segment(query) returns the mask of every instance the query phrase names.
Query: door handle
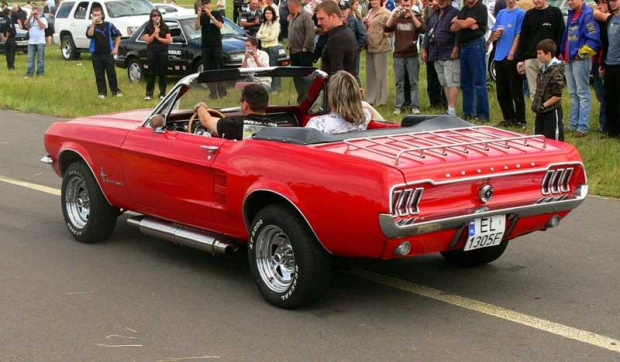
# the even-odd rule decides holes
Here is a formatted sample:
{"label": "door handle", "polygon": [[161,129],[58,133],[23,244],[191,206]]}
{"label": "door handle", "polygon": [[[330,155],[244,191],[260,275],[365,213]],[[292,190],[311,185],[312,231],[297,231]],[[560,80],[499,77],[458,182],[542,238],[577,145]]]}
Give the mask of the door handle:
{"label": "door handle", "polygon": [[210,160],[217,151],[219,148],[218,146],[206,145],[202,145],[199,147],[208,151],[207,159]]}

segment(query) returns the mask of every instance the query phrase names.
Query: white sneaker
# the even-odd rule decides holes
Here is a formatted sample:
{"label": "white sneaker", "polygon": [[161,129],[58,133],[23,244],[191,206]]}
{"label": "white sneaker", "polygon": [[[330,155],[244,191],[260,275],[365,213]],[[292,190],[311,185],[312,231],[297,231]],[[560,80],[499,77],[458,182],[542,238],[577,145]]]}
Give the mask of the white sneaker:
{"label": "white sneaker", "polygon": [[147,101],[151,100],[153,98],[150,96],[145,96],[144,100]]}
{"label": "white sneaker", "polygon": [[116,94],[115,97],[122,97],[123,95],[123,94],[119,92],[119,93]]}
{"label": "white sneaker", "polygon": [[401,113],[401,109],[397,108],[393,113],[393,115],[400,115]]}
{"label": "white sneaker", "polygon": [[415,107],[412,107],[411,109],[411,113],[415,115],[419,115],[420,113],[420,112],[419,108]]}
{"label": "white sneaker", "polygon": [[97,98],[104,99],[106,98],[106,96],[101,94],[97,96],[99,97]]}

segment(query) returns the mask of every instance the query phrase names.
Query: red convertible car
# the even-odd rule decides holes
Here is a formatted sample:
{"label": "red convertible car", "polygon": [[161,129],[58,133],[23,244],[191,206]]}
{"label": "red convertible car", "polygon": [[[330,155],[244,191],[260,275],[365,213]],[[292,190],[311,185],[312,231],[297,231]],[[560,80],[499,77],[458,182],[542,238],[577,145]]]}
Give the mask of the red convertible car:
{"label": "red convertible car", "polygon": [[[53,124],[45,134],[46,157],[42,158],[63,178],[61,203],[65,222],[74,239],[88,244],[109,238],[121,213],[132,210],[126,221],[146,234],[219,254],[232,253],[241,246],[247,246],[250,268],[263,298],[278,307],[291,308],[316,300],[328,285],[333,257],[384,259],[404,258],[440,252],[447,261],[466,266],[484,265],[499,258],[513,238],[554,227],[588,195],[586,171],[577,150],[569,144],[486,126],[477,126],[451,116],[407,116],[400,125],[371,120],[368,130],[332,135],[303,127],[313,115],[327,113],[327,74],[315,69],[289,68],[237,69],[198,73],[183,78],[154,110],[142,110],[81,118]],[[211,114],[219,116],[240,115],[239,99],[244,83],[273,81],[278,76],[283,89],[272,92],[268,116],[273,126],[247,130],[245,139],[238,141],[211,137],[192,113],[195,102],[208,101]],[[295,88],[304,79],[311,85],[298,103]],[[226,89],[226,96],[211,101],[209,91]]]}

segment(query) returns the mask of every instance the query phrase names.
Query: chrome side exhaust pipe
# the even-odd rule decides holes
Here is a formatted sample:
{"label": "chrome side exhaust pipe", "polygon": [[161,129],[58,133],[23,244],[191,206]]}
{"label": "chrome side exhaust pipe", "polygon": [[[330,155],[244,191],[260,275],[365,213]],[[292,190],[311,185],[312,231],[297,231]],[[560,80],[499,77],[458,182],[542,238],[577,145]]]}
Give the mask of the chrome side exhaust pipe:
{"label": "chrome side exhaust pipe", "polygon": [[142,216],[128,218],[127,223],[132,226],[138,227],[141,232],[146,235],[151,236],[194,248],[208,252],[215,255],[221,254],[224,255],[230,255],[236,251],[237,247],[230,243],[218,240],[213,236],[203,231],[165,221],[155,219]]}

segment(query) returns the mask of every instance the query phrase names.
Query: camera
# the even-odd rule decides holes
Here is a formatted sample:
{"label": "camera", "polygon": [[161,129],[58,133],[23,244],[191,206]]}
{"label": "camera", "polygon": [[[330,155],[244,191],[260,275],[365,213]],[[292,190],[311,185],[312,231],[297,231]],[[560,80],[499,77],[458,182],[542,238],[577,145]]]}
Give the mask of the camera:
{"label": "camera", "polygon": [[249,55],[253,55],[254,54],[254,50],[253,49],[249,49],[248,52]]}
{"label": "camera", "polygon": [[402,6],[400,7],[399,8],[398,16],[401,17],[405,17],[407,10],[405,7]]}

